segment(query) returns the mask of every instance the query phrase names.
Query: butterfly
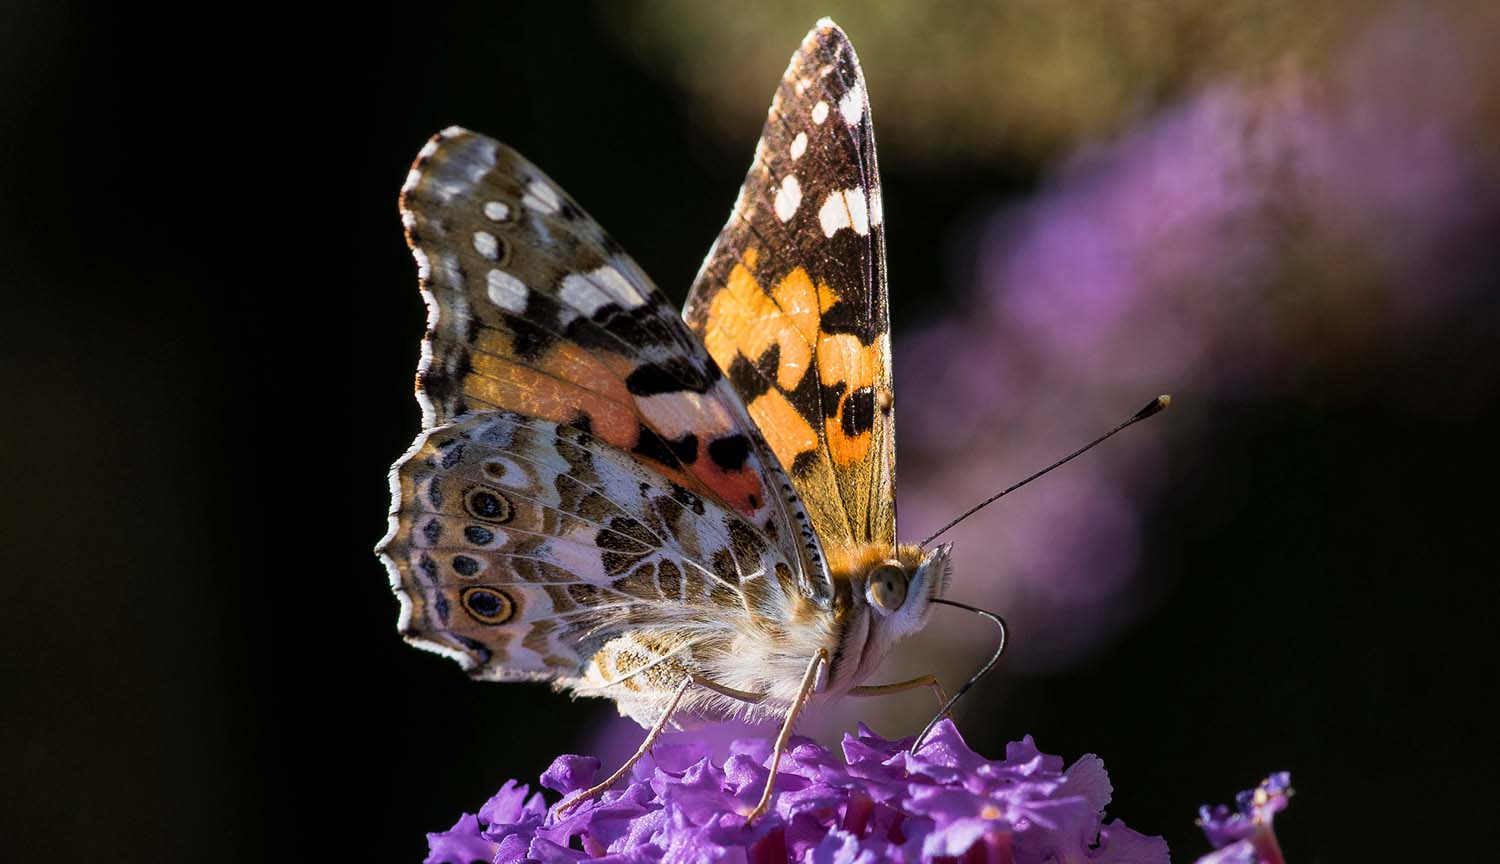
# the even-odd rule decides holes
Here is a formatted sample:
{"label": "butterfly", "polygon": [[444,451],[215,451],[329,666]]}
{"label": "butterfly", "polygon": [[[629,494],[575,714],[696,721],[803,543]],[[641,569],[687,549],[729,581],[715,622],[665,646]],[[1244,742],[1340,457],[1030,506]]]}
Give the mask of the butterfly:
{"label": "butterfly", "polygon": [[[842,30],[825,18],[805,38],[776,89],[748,176],[679,313],[620,247],[536,166],[494,139],[452,126],[422,147],[401,191],[401,215],[429,314],[416,385],[423,430],[392,470],[390,531],[377,547],[401,606],[398,630],[413,644],[456,659],[474,678],[547,681],[576,695],[605,697],[651,731],[634,759],[580,798],[603,792],[643,755],[663,729],[692,717],[781,718],[771,779],[799,711],[811,700],[930,687],[945,699],[933,675],[885,685],[864,684],[897,642],[921,629],[949,579],[950,547],[901,544],[896,539],[894,406],[881,189],[865,81],[854,50]],[[749,819],[766,811],[770,781]]]}

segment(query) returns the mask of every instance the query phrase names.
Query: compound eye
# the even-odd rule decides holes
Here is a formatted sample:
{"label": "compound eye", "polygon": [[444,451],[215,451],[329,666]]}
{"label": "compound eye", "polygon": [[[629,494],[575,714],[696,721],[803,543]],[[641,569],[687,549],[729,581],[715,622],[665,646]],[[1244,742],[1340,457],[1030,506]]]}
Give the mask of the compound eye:
{"label": "compound eye", "polygon": [[907,576],[904,569],[894,564],[883,564],[871,571],[867,581],[867,596],[871,603],[887,612],[893,612],[900,608],[906,598],[907,588]]}

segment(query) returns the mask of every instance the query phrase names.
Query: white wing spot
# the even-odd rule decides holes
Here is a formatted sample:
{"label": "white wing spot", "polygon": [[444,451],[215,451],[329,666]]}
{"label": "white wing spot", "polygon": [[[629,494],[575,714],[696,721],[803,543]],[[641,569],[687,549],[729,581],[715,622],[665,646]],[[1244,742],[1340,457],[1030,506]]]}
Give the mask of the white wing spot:
{"label": "white wing spot", "polygon": [[811,114],[812,119],[815,124],[821,124],[826,120],[829,113],[829,107],[826,101],[820,100],[813,108]]}
{"label": "white wing spot", "polygon": [[797,160],[804,154],[807,146],[808,138],[806,132],[799,132],[792,142],[790,149],[790,155],[792,160]]}
{"label": "white wing spot", "polygon": [[510,215],[510,209],[508,205],[502,202],[496,201],[489,201],[484,204],[483,211],[486,217],[495,222],[502,222],[508,219]]}
{"label": "white wing spot", "polygon": [[646,304],[646,297],[613,266],[604,265],[590,272],[589,277],[593,282],[602,287],[616,298],[624,308],[635,308]]}
{"label": "white wing spot", "polygon": [[473,243],[475,251],[483,257],[493,261],[498,259],[498,242],[495,236],[485,231],[476,231],[473,235]]}
{"label": "white wing spot", "polygon": [[710,402],[705,396],[688,391],[678,391],[648,396],[636,396],[634,400],[642,415],[652,427],[668,439],[679,439],[688,433],[695,433],[702,439],[732,428],[732,422],[716,402]]}
{"label": "white wing spot", "polygon": [[789,175],[783,180],[774,200],[774,208],[777,218],[784,223],[791,219],[799,207],[802,195],[799,182],[795,176]]}
{"label": "white wing spot", "polygon": [[402,192],[408,192],[416,188],[422,177],[422,172],[416,168],[412,168],[409,172],[402,187]]}
{"label": "white wing spot", "polygon": [[521,314],[525,311],[528,290],[524,283],[514,276],[500,269],[489,269],[487,276],[488,295],[491,301],[501,308],[516,314]]}
{"label": "white wing spot", "polygon": [[592,317],[597,311],[613,302],[609,296],[602,291],[586,276],[576,273],[569,273],[562,281],[559,294],[562,300],[569,305],[577,309],[586,317]]}
{"label": "white wing spot", "polygon": [[831,238],[840,229],[849,228],[859,235],[868,235],[870,227],[870,213],[867,207],[863,189],[855,187],[844,190],[836,190],[828,195],[819,211],[819,220],[825,236]]}
{"label": "white wing spot", "polygon": [[864,114],[865,93],[863,83],[857,83],[839,99],[839,110],[847,125],[854,126],[859,124]]}
{"label": "white wing spot", "polygon": [[528,184],[527,191],[522,200],[522,204],[532,210],[547,214],[554,214],[559,211],[561,202],[557,192],[541,180],[533,180]]}
{"label": "white wing spot", "polygon": [[855,233],[862,236],[868,235],[870,231],[870,215],[863,188],[856,187],[844,191],[846,203],[851,215],[851,226]]}
{"label": "white wing spot", "polygon": [[880,227],[883,223],[883,207],[881,191],[878,185],[871,190],[869,198],[869,224],[873,227]]}
{"label": "white wing spot", "polygon": [[849,226],[849,222],[847,210],[844,205],[842,194],[836,191],[827,196],[819,211],[819,220],[825,236],[831,238],[838,230]]}
{"label": "white wing spot", "polygon": [[794,85],[794,91],[796,96],[800,97],[804,95],[811,82],[805,78],[799,78]]}

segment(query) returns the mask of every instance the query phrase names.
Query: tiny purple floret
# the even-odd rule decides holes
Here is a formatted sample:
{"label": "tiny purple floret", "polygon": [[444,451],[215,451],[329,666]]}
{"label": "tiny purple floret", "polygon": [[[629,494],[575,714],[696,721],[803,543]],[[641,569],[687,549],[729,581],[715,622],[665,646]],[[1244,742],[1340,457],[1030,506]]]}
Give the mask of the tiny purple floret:
{"label": "tiny purple floret", "polygon": [[1239,792],[1234,808],[1224,804],[1200,807],[1198,822],[1216,851],[1199,859],[1198,864],[1284,864],[1284,859],[1273,829],[1274,815],[1286,808],[1292,793],[1289,771],[1272,773],[1254,789]]}

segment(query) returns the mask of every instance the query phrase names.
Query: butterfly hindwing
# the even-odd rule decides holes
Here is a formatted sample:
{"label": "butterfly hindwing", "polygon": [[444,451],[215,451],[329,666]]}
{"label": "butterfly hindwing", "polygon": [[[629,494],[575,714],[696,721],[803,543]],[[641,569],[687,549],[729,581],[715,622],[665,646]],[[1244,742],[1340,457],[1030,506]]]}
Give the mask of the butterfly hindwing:
{"label": "butterfly hindwing", "polygon": [[[586,677],[598,683],[621,666],[622,651],[607,652],[609,670],[589,664],[603,648],[630,633],[631,657],[659,647],[663,656],[694,647],[709,651],[719,638],[715,630],[728,615],[777,616],[798,590],[789,564],[739,512],[696,494],[579,428],[501,410],[471,414],[424,432],[392,473],[394,507],[390,532],[379,548],[402,604],[400,631],[417,645],[454,657],[476,677],[554,679],[573,686]],[[655,629],[678,634],[671,639],[646,637]]]}
{"label": "butterfly hindwing", "polygon": [[750,413],[801,495],[828,556],[869,546],[895,548],[893,399],[881,194],[870,114],[862,72],[850,43],[838,27],[825,20],[803,41],[775,94],[753,163],[727,223],[707,257],[682,314],[747,405]]}

